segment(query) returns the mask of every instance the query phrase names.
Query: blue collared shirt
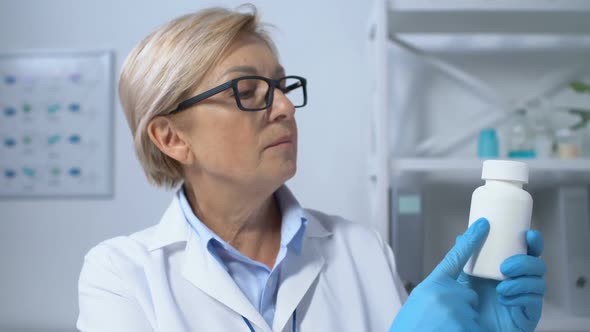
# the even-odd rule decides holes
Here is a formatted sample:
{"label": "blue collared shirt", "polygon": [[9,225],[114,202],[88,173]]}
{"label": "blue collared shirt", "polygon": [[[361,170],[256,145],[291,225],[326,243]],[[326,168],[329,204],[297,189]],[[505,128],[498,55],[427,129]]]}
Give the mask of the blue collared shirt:
{"label": "blue collared shirt", "polygon": [[289,189],[284,185],[275,192],[275,198],[278,202],[282,217],[281,236],[280,248],[272,271],[263,263],[253,260],[238,251],[212,231],[195,216],[182,188],[178,192],[180,205],[187,220],[200,238],[210,254],[216,259],[229,274],[251,303],[260,313],[271,328],[274,317],[277,292],[280,279],[280,270],[288,251],[300,255],[303,242],[303,237],[307,223],[303,210]]}

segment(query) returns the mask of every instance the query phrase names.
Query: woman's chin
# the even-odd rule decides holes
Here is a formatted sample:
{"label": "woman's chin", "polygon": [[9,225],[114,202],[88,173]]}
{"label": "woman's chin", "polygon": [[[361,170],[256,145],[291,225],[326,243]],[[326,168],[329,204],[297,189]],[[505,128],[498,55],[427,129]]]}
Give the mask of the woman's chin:
{"label": "woman's chin", "polygon": [[297,166],[295,161],[285,161],[278,166],[275,174],[277,175],[273,178],[276,178],[279,182],[283,183],[295,176],[297,170]]}

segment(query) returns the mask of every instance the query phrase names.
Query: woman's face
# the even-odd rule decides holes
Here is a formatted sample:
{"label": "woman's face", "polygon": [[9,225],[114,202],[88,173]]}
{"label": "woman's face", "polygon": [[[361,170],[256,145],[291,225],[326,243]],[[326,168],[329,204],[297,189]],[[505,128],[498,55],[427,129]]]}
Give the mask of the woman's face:
{"label": "woman's face", "polygon": [[[195,160],[194,164],[186,165],[186,175],[197,174],[236,184],[252,186],[261,185],[279,186],[296,173],[297,147],[297,128],[294,116],[295,108],[280,90],[275,89],[273,104],[269,109],[258,111],[242,111],[237,107],[232,88],[221,93],[207,99],[190,109],[185,110],[182,119],[187,122],[186,140],[189,144]],[[195,95],[238,77],[254,75],[277,79],[283,77],[285,73],[276,56],[266,44],[254,36],[243,34],[236,39],[219,63],[205,77],[200,85],[193,91]]]}

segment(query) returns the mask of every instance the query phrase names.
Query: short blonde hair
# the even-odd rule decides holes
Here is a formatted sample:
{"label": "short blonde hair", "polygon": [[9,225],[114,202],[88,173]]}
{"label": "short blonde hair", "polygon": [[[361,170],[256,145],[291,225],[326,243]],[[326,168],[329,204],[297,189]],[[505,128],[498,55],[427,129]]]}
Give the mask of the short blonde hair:
{"label": "short blonde hair", "polygon": [[[276,47],[265,29],[266,25],[261,23],[255,6],[249,4],[238,7],[236,10],[214,7],[179,17],[165,24],[143,39],[130,53],[124,62],[119,81],[119,94],[123,110],[132,133],[136,153],[149,182],[157,186],[171,188],[179,184],[183,179],[183,172],[180,163],[163,153],[151,140],[147,132],[147,125],[155,116],[167,114],[185,99],[190,98],[190,94],[209,70],[215,66],[224,52],[239,33],[248,33],[256,36],[266,43],[276,55]],[[246,7],[246,12],[238,11]]]}

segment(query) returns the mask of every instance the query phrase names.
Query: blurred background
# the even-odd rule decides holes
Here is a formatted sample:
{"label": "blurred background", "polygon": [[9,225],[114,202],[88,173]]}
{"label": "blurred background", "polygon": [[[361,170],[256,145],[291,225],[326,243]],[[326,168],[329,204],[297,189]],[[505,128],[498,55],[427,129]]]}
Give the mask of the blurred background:
{"label": "blurred background", "polygon": [[[0,52],[13,58],[13,52],[40,53],[42,59],[49,58],[47,52],[63,52],[86,59],[81,68],[71,68],[92,76],[89,84],[108,83],[109,93],[89,98],[98,105],[90,120],[68,124],[71,103],[80,103],[81,109],[85,100],[51,98],[58,88],[43,94],[38,108],[55,108],[38,120],[57,130],[52,131],[36,124],[23,124],[18,131],[8,120],[20,123],[26,121],[22,105],[26,100],[15,100],[15,116],[0,114],[0,160],[2,196],[0,206],[0,331],[16,328],[36,328],[40,331],[74,331],[77,314],[77,281],[85,253],[100,241],[118,235],[129,234],[157,223],[171,199],[173,193],[150,187],[132,149],[132,139],[115,91],[121,64],[134,45],[160,25],[178,16],[210,6],[236,7],[245,1],[121,1],[111,0],[96,2],[68,0],[44,1],[8,1],[0,1]],[[369,96],[366,50],[369,7],[363,0],[344,5],[337,1],[254,1],[264,20],[276,26],[271,32],[278,46],[282,63],[288,72],[306,77],[309,82],[309,105],[298,111],[299,140],[298,173],[288,184],[304,206],[342,215],[352,220],[366,223],[369,215],[365,150],[368,132]],[[71,146],[72,135],[78,134],[82,145],[89,134],[95,140],[80,148],[86,157],[88,148],[100,156],[77,171],[69,165],[62,165],[60,188],[26,182],[15,184],[22,176],[12,153],[22,153],[21,136],[30,132],[43,134],[41,145],[47,144],[45,137],[55,145],[53,153],[66,157],[58,148],[59,144]],[[7,65],[0,68],[0,94],[6,99],[12,86],[7,83],[14,65]],[[33,151],[32,155],[44,160],[33,160],[32,165],[41,165],[52,158],[47,151]],[[72,177],[70,170],[81,181],[96,181],[94,186],[75,186],[67,181]],[[112,52],[112,73],[108,73],[108,63],[102,51]],[[18,174],[9,180],[4,172],[12,167]],[[84,77],[67,77],[84,85]],[[5,143],[11,136],[16,142],[9,148]],[[95,169],[95,179],[86,173],[88,168]],[[52,74],[57,76],[71,73],[65,69]],[[64,188],[66,197],[56,197]],[[10,105],[0,101],[5,111]],[[61,101],[62,110],[55,110]]]}
{"label": "blurred background", "polygon": [[[533,227],[545,232],[548,293],[540,331],[590,331],[590,194],[590,4],[583,0],[458,0],[300,1],[253,0],[265,21],[277,27],[271,31],[287,72],[308,78],[309,105],[298,111],[299,140],[298,173],[288,184],[303,205],[375,227],[394,247],[399,272],[409,291],[433,269],[467,225],[471,194],[481,183],[482,159],[515,159],[528,162],[531,182],[526,188],[534,198]],[[165,22],[180,15],[211,6],[237,7],[242,1],[148,1],[0,0],[0,249],[0,332],[25,331],[74,331],[77,314],[77,280],[86,251],[103,240],[155,225],[170,201],[173,193],[149,186],[132,149],[131,137],[116,94],[118,74],[128,52],[146,35]]]}

